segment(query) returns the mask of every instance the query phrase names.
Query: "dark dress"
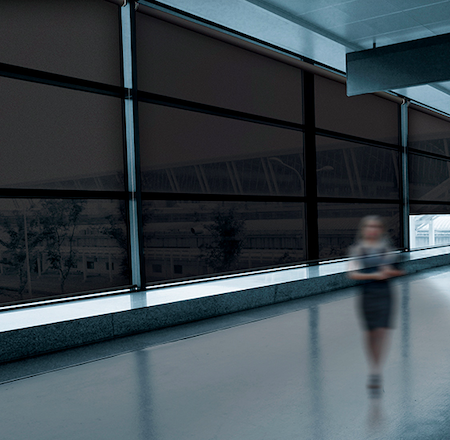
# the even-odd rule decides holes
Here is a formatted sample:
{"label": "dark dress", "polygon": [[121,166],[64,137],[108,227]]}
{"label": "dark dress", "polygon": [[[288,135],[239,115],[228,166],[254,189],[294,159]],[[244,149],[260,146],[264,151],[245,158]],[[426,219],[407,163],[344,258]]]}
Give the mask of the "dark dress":
{"label": "dark dress", "polygon": [[[388,280],[374,280],[362,285],[361,306],[363,319],[366,330],[373,330],[377,328],[387,328],[391,327],[392,307],[393,298],[392,297],[392,289]],[[361,266],[360,272],[368,274],[378,272],[380,266],[392,263],[392,258],[388,255],[375,255],[387,251],[387,249],[373,249],[361,247],[358,253],[361,258],[360,262]]]}

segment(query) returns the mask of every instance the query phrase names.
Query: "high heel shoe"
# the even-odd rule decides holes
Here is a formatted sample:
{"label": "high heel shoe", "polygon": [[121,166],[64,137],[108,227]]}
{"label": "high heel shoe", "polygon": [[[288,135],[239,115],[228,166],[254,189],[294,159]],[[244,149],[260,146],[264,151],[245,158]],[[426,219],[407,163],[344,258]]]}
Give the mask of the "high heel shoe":
{"label": "high heel shoe", "polygon": [[381,379],[381,375],[379,374],[370,374],[368,379],[367,388],[374,390],[380,389],[382,380]]}

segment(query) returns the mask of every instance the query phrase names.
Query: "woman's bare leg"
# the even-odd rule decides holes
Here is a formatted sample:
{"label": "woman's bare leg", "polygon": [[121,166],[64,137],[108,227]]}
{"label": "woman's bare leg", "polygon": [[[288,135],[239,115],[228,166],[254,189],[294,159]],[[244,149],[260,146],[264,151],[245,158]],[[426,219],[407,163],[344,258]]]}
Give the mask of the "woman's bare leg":
{"label": "woman's bare leg", "polygon": [[366,332],[366,345],[369,362],[370,366],[371,374],[380,375],[381,371],[382,363],[385,357],[387,345],[388,328],[378,328]]}

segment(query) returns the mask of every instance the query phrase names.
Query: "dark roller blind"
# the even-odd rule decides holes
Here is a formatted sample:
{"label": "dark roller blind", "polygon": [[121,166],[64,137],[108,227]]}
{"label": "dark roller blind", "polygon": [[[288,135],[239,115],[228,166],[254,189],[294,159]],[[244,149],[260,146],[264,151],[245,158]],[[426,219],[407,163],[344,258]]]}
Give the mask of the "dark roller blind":
{"label": "dark roller blind", "polygon": [[0,8],[0,62],[60,74],[117,85],[120,85],[120,34],[119,7],[112,3],[101,0],[24,0],[20,1],[10,0],[1,0]]}
{"label": "dark roller blind", "polygon": [[143,190],[150,191],[193,193],[283,195],[302,195],[304,186],[302,161],[303,141],[303,133],[299,131],[276,128],[259,124],[144,103],[140,103],[140,143]]}
{"label": "dark roller blind", "polygon": [[409,108],[408,133],[409,147],[424,151],[447,156],[450,157],[450,119],[446,120],[439,116],[432,116],[431,114],[425,113],[420,110]]}
{"label": "dark roller blind", "polygon": [[297,263],[305,259],[304,246],[304,207],[302,203],[272,202],[238,202],[157,200],[143,202],[144,213],[149,212],[148,220],[144,224],[145,256],[147,281],[151,283],[169,279],[196,277],[214,273],[245,270]]}
{"label": "dark roller blind", "polygon": [[326,197],[354,197],[363,198],[400,199],[399,186],[399,155],[398,151],[355,143],[317,135],[316,141],[317,151],[317,181],[318,195]]}
{"label": "dark roller blind", "polygon": [[123,178],[122,118],[121,99],[7,78],[0,78],[0,89],[2,93],[2,116],[0,120],[0,160],[1,164],[0,187],[67,189],[120,190],[124,189]]}
{"label": "dark roller blind", "polygon": [[[66,296],[79,292],[90,292],[121,287],[129,284],[128,263],[126,248],[127,226],[125,220],[125,211],[124,202],[117,200],[56,199],[14,199],[0,198],[0,235],[2,243],[0,247],[0,257],[3,267],[0,273],[0,304],[37,300],[45,298]],[[29,262],[30,280],[26,276]],[[60,270],[64,278],[57,275]]]}
{"label": "dark roller blind", "polygon": [[[410,152],[408,161],[409,165],[410,197],[415,203],[410,204],[410,214],[440,214],[449,212],[450,198],[450,120],[438,115],[434,115],[426,111],[422,111],[415,106],[410,106],[408,114],[408,147],[420,150],[426,153],[438,154],[444,156],[449,156],[449,161],[435,158]],[[434,201],[440,204],[426,204]],[[422,199],[425,204],[419,203]]]}
{"label": "dark roller blind", "polygon": [[139,88],[145,91],[275,118],[302,123],[302,70],[258,54],[141,13],[137,17],[137,40],[138,80]]}
{"label": "dark roller blind", "polygon": [[348,255],[349,248],[355,241],[360,221],[364,217],[370,215],[377,215],[381,217],[385,223],[391,244],[395,248],[400,247],[400,225],[399,208],[397,204],[385,204],[381,205],[377,204],[351,203],[319,203],[318,208],[319,248],[319,257],[324,259],[342,257]]}
{"label": "dark roller blind", "polygon": [[446,204],[428,204],[414,203],[410,203],[410,214],[414,215],[427,214],[450,214],[450,203]]}
{"label": "dark roller blind", "polygon": [[373,95],[367,95],[351,97],[347,97],[344,84],[315,75],[316,125],[317,127],[338,132],[394,144],[398,144],[399,139],[398,128],[398,103]]}
{"label": "dark roller blind", "polygon": [[409,161],[410,199],[417,200],[445,202],[450,202],[450,160],[442,160],[414,154],[409,154]]}

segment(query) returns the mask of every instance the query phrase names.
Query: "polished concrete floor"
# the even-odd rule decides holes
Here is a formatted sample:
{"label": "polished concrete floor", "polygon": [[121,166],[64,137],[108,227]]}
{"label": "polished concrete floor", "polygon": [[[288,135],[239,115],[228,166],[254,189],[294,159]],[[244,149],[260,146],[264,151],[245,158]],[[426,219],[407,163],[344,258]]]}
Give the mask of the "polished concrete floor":
{"label": "polished concrete floor", "polygon": [[367,366],[362,341],[362,332],[355,306],[358,289],[349,289],[214,319],[29,359],[0,366],[0,439],[5,440],[66,440],[109,439],[195,440],[384,439],[406,440],[413,439],[450,439],[450,269],[442,268],[396,280],[396,327],[391,333],[390,349],[384,372],[384,390],[379,396],[371,396],[366,389]]}

